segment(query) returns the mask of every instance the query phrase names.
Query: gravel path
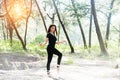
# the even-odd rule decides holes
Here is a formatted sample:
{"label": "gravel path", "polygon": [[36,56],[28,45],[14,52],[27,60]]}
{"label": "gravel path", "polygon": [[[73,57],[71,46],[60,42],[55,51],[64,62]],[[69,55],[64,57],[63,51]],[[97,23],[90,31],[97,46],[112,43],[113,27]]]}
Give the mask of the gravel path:
{"label": "gravel path", "polygon": [[[3,67],[1,68],[0,73],[0,80],[120,80],[120,68],[116,69],[110,65],[112,65],[112,63],[111,61],[107,61],[91,60],[77,59],[73,60],[73,63],[69,64],[67,64],[70,59],[72,59],[73,58],[63,57],[61,68],[61,71],[59,75],[56,72],[56,67],[55,65],[56,61],[56,57],[54,57],[53,61],[52,59],[51,70],[52,77],[48,77],[46,74],[46,67],[45,69],[46,60],[42,60],[35,58],[27,57],[26,62],[24,56],[24,64],[23,66],[23,61],[18,60],[17,58],[13,59],[15,57],[10,57],[10,59],[8,58],[8,54],[6,58],[9,60],[4,62],[4,67],[6,65],[10,68],[6,68],[4,69]],[[14,67],[9,67],[12,62],[13,65],[14,63]],[[3,62],[0,62],[1,64],[0,63],[1,67],[3,64]],[[21,58],[23,59],[23,55]],[[19,67],[22,66],[22,68]],[[20,55],[19,58],[20,60]],[[1,60],[3,61],[3,59]],[[10,61],[11,58],[11,62]],[[11,66],[13,66],[12,64]]]}

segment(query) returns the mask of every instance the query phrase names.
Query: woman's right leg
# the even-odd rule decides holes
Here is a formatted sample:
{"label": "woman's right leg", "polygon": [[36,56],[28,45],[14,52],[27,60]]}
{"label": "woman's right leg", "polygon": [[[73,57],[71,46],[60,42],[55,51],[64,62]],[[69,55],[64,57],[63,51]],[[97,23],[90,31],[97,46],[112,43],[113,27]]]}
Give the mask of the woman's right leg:
{"label": "woman's right leg", "polygon": [[49,72],[50,70],[50,65],[53,55],[53,54],[48,48],[47,51],[48,55],[47,64],[47,69],[48,75],[51,73]]}

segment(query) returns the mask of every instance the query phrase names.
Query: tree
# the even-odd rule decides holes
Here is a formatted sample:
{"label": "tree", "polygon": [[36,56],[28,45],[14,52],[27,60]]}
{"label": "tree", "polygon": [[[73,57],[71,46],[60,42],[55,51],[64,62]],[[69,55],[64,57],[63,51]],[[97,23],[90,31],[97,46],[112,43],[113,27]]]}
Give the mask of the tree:
{"label": "tree", "polygon": [[9,16],[8,17],[11,22],[11,26],[14,28],[17,35],[21,43],[24,50],[26,50],[26,47],[23,41],[23,40],[19,34],[19,33],[14,23],[9,14],[10,13],[5,14]]}
{"label": "tree", "polygon": [[[51,24],[54,24],[55,20],[55,18],[56,12],[54,11],[51,11],[52,9],[53,10],[54,6],[53,8],[52,1],[50,0],[45,0],[44,2],[43,0],[44,6],[45,7],[43,7],[45,11],[47,12],[47,14],[47,15],[51,21]],[[49,7],[51,10],[50,11],[52,12],[48,12],[46,11],[49,11],[48,8]]]}
{"label": "tree", "polygon": [[[26,28],[25,30],[24,41],[26,47],[26,39],[28,27],[28,22],[32,9],[32,0],[30,0],[30,7],[27,18],[26,19]],[[27,6],[27,5],[26,4],[26,6]]]}
{"label": "tree", "polygon": [[64,32],[68,41],[69,45],[71,49],[71,53],[74,53],[74,49],[68,36],[67,32],[63,23],[60,16],[58,9],[56,5],[55,0],[51,0],[53,1],[53,4],[55,8],[59,21],[60,22]]}
{"label": "tree", "polygon": [[77,19],[77,21],[79,25],[79,26],[82,36],[84,44],[84,48],[87,48],[87,45],[84,33],[81,23],[81,21],[80,21],[78,13],[74,2],[76,1],[72,0],[71,0],[72,4],[72,5],[74,9],[73,9]]}
{"label": "tree", "polygon": [[[8,11],[8,7],[7,0],[4,0],[4,8],[5,6],[6,16],[5,14],[8,24],[9,22],[9,27],[11,42],[12,40],[13,31],[14,29],[16,33],[18,38],[20,41],[24,50],[27,50],[26,45],[26,41],[27,29],[28,25],[27,27],[28,20],[30,16],[32,5],[32,0],[30,0],[31,4],[30,5],[30,11],[28,10],[28,6],[25,5],[25,1],[24,4],[22,0],[22,2],[19,0],[20,1],[15,1],[13,5],[11,2],[11,4],[8,2],[11,6],[10,7]],[[18,31],[15,23],[16,21],[16,24],[18,20],[22,20],[25,19],[26,21],[26,28],[25,33],[24,40],[23,40]],[[27,8],[22,9],[21,6],[25,6]],[[21,12],[24,11],[26,12]]]}
{"label": "tree", "polygon": [[4,20],[5,22],[4,18],[2,22],[2,26],[3,36],[4,40],[6,40],[6,36],[5,29]]}
{"label": "tree", "polygon": [[53,13],[52,16],[52,17],[48,14],[47,13],[48,16],[51,20],[52,24],[54,24],[55,18],[55,14],[57,13]]}
{"label": "tree", "polygon": [[107,48],[107,43],[109,39],[110,29],[111,19],[112,15],[112,11],[115,0],[111,0],[110,9],[107,20],[107,26],[105,39],[105,44]]}
{"label": "tree", "polygon": [[[10,40],[10,46],[12,47],[13,35],[13,30],[12,25],[9,24],[10,23],[11,23],[9,19],[8,18],[7,20],[8,25],[9,23],[8,31],[9,29],[9,32],[10,36],[9,34]],[[6,15],[7,19],[8,17],[6,13]]]}
{"label": "tree", "polygon": [[[4,1],[2,1],[0,5],[1,11],[0,18],[4,18],[1,20],[3,20],[2,25],[4,30],[5,27],[7,31],[7,39],[8,37],[8,30],[9,32],[10,42],[10,46],[12,46],[12,41],[13,33],[13,29],[9,23],[11,23],[8,21],[10,20],[5,18],[8,18],[7,14],[4,9],[6,8],[2,7],[6,5],[2,5],[6,2]],[[4,31],[4,35],[5,36],[5,33]],[[4,37],[4,39],[6,38]],[[8,26],[10,27],[7,27]]]}
{"label": "tree", "polygon": [[47,28],[46,23],[44,19],[44,17],[38,4],[37,0],[35,0],[36,5],[40,14],[45,28],[47,34]]}
{"label": "tree", "polygon": [[101,33],[98,22],[97,17],[96,11],[95,8],[95,4],[94,0],[91,0],[92,11],[93,19],[94,17],[94,22],[96,29],[97,36],[98,38],[101,51],[102,54],[107,55],[108,55],[108,54],[104,45],[103,39]]}
{"label": "tree", "polygon": [[91,48],[91,40],[92,28],[92,6],[91,9],[90,17],[90,21],[89,34],[89,48]]}
{"label": "tree", "polygon": [[120,24],[119,26],[119,37],[118,42],[118,46],[120,46]]}

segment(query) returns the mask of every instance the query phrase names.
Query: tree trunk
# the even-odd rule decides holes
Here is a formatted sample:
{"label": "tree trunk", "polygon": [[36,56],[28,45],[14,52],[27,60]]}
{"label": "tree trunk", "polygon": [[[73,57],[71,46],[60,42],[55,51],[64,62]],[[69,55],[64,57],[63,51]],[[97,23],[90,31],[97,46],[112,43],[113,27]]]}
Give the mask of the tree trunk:
{"label": "tree trunk", "polygon": [[74,0],[71,0],[73,8],[74,8],[75,15],[76,15],[79,26],[82,36],[84,45],[84,48],[87,48],[87,45],[84,32],[82,27],[81,22],[79,18],[77,10],[75,6]]}
{"label": "tree trunk", "polygon": [[28,17],[26,20],[26,28],[25,30],[24,41],[26,47],[26,39],[28,27]]}
{"label": "tree trunk", "polygon": [[[119,33],[119,37],[118,42],[118,46],[120,46],[120,31]],[[120,24],[119,26],[119,32],[120,30]]]}
{"label": "tree trunk", "polygon": [[11,23],[8,17],[8,13],[7,15],[6,13],[7,23],[9,23],[8,30],[10,41],[10,46],[12,47],[13,35],[13,30],[12,25],[9,24]]}
{"label": "tree trunk", "polygon": [[9,28],[10,40],[10,46],[12,47],[13,35],[13,30],[10,24]]}
{"label": "tree trunk", "polygon": [[14,27],[12,28],[14,28],[18,38],[20,41],[24,50],[27,50],[25,45],[20,35],[19,34],[19,33],[16,27],[11,18],[9,14],[7,14],[9,19],[11,22],[12,24],[10,25]]}
{"label": "tree trunk", "polygon": [[51,18],[49,14],[47,14],[50,19],[51,19],[51,23],[54,24],[55,17],[55,13],[53,13]]}
{"label": "tree trunk", "polygon": [[58,38],[58,42],[59,41],[60,35],[61,28],[59,23],[58,25],[58,32],[57,34]]}
{"label": "tree trunk", "polygon": [[53,2],[53,4],[55,8],[59,21],[61,24],[64,32],[68,41],[69,45],[71,49],[71,53],[74,53],[74,49],[68,36],[67,32],[63,23],[61,19],[60,15],[58,11],[58,9],[56,5],[54,0],[52,0]]}
{"label": "tree trunk", "polygon": [[6,40],[5,28],[4,21],[3,23],[4,19],[3,19],[2,23],[2,27],[3,35],[4,40]]}
{"label": "tree trunk", "polygon": [[96,13],[94,0],[91,0],[92,12],[93,16],[96,29],[97,37],[98,35],[99,44],[101,49],[101,53],[104,55],[108,55],[108,54],[104,45],[103,39],[101,34],[98,22],[97,18],[97,14]]}
{"label": "tree trunk", "polygon": [[115,0],[111,0],[110,9],[110,10],[107,21],[107,28],[106,32],[105,43],[105,44],[107,48],[107,43],[109,39],[110,29],[111,20],[112,14],[111,9],[112,11]]}
{"label": "tree trunk", "polygon": [[17,35],[21,43],[24,50],[27,50],[25,45],[20,35],[19,34],[19,33],[12,19],[11,18],[6,6],[6,0],[4,0],[5,8],[8,21],[10,21],[11,26],[13,26],[13,28],[14,28]]}
{"label": "tree trunk", "polygon": [[92,8],[91,11],[90,17],[90,21],[89,34],[89,48],[91,48],[91,41],[92,37],[91,39],[92,31]]}
{"label": "tree trunk", "polygon": [[24,43],[26,47],[26,39],[28,27],[28,21],[31,13],[32,7],[32,0],[30,0],[30,8],[29,13],[26,20],[26,26],[24,38]]}
{"label": "tree trunk", "polygon": [[7,33],[6,38],[8,39],[9,34],[8,33],[8,28],[6,28],[6,35]]}
{"label": "tree trunk", "polygon": [[[10,20],[8,19],[8,14],[6,14],[6,22],[8,23],[6,24],[8,28],[7,28],[8,30],[7,30],[7,36],[9,36],[10,39],[10,45],[12,47],[12,40],[14,40],[12,39],[13,38],[13,28],[12,28],[12,25],[10,25],[11,22],[10,22]],[[9,35],[8,34],[9,34]]]}
{"label": "tree trunk", "polygon": [[43,15],[39,6],[37,0],[35,0],[36,5],[40,14],[45,28],[47,34],[47,28],[46,23],[44,19]]}

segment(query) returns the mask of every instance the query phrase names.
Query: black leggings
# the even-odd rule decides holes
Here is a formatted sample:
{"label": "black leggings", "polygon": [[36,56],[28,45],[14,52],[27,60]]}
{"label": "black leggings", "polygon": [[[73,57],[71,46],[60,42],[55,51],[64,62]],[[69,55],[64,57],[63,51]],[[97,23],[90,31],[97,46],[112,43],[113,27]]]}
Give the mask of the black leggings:
{"label": "black leggings", "polygon": [[48,47],[47,50],[48,55],[47,66],[47,71],[51,70],[50,69],[50,65],[53,55],[54,54],[58,56],[57,64],[60,65],[62,57],[62,53],[59,52],[56,48],[52,48]]}

